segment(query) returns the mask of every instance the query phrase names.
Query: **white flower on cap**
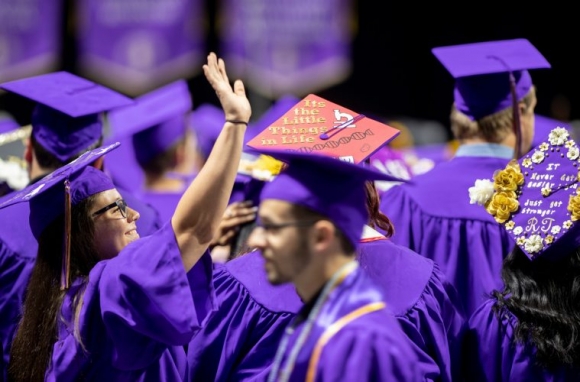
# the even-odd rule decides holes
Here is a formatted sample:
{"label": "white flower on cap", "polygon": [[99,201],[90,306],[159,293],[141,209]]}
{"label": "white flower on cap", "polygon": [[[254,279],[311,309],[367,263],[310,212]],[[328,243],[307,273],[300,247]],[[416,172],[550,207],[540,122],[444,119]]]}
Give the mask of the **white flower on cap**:
{"label": "white flower on cap", "polygon": [[474,204],[485,205],[489,201],[492,196],[494,192],[494,183],[488,179],[477,179],[474,186],[468,189],[469,193],[470,200],[470,204]]}
{"label": "white flower on cap", "polygon": [[549,136],[549,140],[551,145],[563,145],[567,140],[569,136],[569,135],[568,131],[564,128],[561,127],[557,127],[550,132]]}
{"label": "white flower on cap", "polygon": [[0,181],[6,182],[12,190],[20,190],[27,186],[29,181],[28,174],[25,168],[21,165],[15,161],[10,160],[6,161],[0,159]]}

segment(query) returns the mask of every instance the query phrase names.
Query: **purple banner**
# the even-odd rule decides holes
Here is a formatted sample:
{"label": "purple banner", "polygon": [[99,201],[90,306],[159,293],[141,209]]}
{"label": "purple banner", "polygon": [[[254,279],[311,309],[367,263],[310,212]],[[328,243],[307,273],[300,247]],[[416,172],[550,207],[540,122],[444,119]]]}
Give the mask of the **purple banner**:
{"label": "purple banner", "polygon": [[80,70],[83,75],[119,91],[134,96],[140,95],[177,79],[191,77],[201,72],[201,68],[206,56],[205,42],[206,38],[204,4],[201,0],[79,0],[78,5],[78,21],[79,28],[78,45]]}
{"label": "purple banner", "polygon": [[0,0],[0,82],[4,82],[49,72],[55,70],[59,63],[61,40],[60,36],[62,21],[62,0]]}
{"label": "purple banner", "polygon": [[351,53],[351,46],[353,35],[353,0],[224,0],[221,7],[220,40],[223,55],[233,76],[241,78],[253,89],[269,98],[277,98],[285,94],[303,95],[316,92],[345,80],[352,70]]}

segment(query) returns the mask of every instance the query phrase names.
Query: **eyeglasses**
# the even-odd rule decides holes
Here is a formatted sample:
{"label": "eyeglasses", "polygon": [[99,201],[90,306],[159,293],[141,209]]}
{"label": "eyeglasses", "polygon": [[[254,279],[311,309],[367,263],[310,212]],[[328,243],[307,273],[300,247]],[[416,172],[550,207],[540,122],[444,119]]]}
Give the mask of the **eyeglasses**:
{"label": "eyeglasses", "polygon": [[92,214],[92,217],[94,217],[104,213],[105,212],[113,208],[118,207],[119,210],[123,218],[127,218],[126,208],[127,210],[127,204],[124,199],[120,199],[100,209]]}
{"label": "eyeglasses", "polygon": [[263,223],[258,219],[256,222],[256,228],[260,228],[267,232],[293,226],[296,227],[305,227],[313,224],[319,221],[321,219],[316,219],[299,221],[295,221],[280,223]]}

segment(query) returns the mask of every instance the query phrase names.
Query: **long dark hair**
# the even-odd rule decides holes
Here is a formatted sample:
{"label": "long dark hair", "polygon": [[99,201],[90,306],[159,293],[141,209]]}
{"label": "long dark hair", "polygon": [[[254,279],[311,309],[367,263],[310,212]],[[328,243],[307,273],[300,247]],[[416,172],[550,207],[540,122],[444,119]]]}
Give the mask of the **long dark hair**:
{"label": "long dark hair", "polygon": [[557,260],[551,260],[540,257],[533,261],[529,260],[518,246],[504,260],[502,272],[504,287],[503,291],[493,290],[492,294],[497,300],[493,308],[496,315],[500,317],[509,311],[519,320],[514,332],[516,342],[531,344],[537,348],[536,362],[542,367],[551,368],[562,366],[580,367],[580,250],[576,250],[567,256]]}
{"label": "long dark hair", "polygon": [[383,230],[386,237],[391,237],[394,233],[394,228],[391,222],[387,216],[379,210],[380,204],[380,198],[374,182],[372,181],[366,181],[365,184],[365,188],[367,208],[369,215],[369,220],[368,225],[374,228],[379,228]]}
{"label": "long dark hair", "polygon": [[[57,339],[57,321],[60,317],[59,313],[65,292],[60,290],[61,261],[63,252],[64,216],[62,215],[47,226],[40,236],[36,262],[28,286],[24,302],[23,315],[13,341],[10,353],[10,359],[8,370],[10,381],[44,381],[45,373],[52,355],[52,348]],[[70,273],[73,280],[78,277],[87,277],[90,271],[99,259],[93,243],[94,224],[89,212],[93,204],[95,196],[86,199],[71,209],[71,256]],[[74,309],[81,309],[80,298],[74,298],[77,304]]]}

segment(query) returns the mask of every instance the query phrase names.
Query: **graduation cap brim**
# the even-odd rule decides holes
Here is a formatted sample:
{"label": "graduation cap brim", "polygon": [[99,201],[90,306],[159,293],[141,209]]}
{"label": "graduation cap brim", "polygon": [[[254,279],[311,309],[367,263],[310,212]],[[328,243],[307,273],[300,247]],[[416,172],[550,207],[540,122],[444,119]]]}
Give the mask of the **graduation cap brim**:
{"label": "graduation cap brim", "polygon": [[436,57],[450,73],[455,79],[464,77],[533,69],[551,68],[550,64],[540,52],[526,39],[515,39],[511,40],[506,40],[483,42],[433,48],[432,52]]}
{"label": "graduation cap brim", "polygon": [[119,93],[98,84],[65,71],[61,71],[33,77],[12,81],[0,84],[0,88],[19,95],[63,113],[74,118],[96,114],[120,107],[129,105],[133,103],[131,99]]}

